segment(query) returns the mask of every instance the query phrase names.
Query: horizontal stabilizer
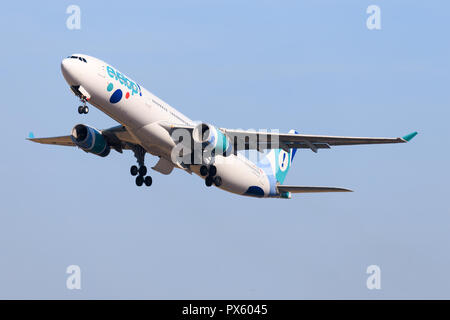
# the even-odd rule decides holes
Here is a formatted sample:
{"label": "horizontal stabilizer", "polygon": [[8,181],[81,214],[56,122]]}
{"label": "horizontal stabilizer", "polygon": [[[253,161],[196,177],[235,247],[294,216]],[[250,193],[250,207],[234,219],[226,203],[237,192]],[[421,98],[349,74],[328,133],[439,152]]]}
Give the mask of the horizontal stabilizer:
{"label": "horizontal stabilizer", "polygon": [[342,188],[330,187],[318,187],[302,186],[298,186],[280,185],[277,190],[281,193],[287,192],[296,193],[312,193],[331,192],[354,192],[351,190]]}

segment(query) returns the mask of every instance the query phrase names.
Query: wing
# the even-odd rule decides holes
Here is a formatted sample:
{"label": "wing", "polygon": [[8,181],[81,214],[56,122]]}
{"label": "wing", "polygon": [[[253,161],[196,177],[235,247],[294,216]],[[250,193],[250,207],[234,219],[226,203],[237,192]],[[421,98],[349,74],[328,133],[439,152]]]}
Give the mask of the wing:
{"label": "wing", "polygon": [[[281,148],[287,150],[291,148],[303,148],[310,149],[315,152],[319,149],[323,148],[328,149],[332,146],[352,145],[373,144],[404,143],[412,139],[417,133],[417,131],[402,137],[392,138],[355,137],[337,136],[313,135],[298,134],[292,133],[286,133],[256,132],[239,130],[221,129],[233,142],[237,150],[248,149],[266,149]],[[249,142],[251,140],[253,144]]]}
{"label": "wing", "polygon": [[[101,132],[107,140],[109,145],[118,151],[122,153],[122,149],[130,149],[129,144],[138,144],[138,142],[132,137],[124,126],[119,125],[119,126],[112,127],[107,129],[101,130]],[[36,143],[66,146],[75,146],[72,140],[70,135],[64,136],[51,137],[41,138],[34,138],[30,133],[30,137],[26,139]]]}
{"label": "wing", "polygon": [[65,146],[75,146],[75,145],[71,139],[71,136],[58,136],[58,137],[38,138],[28,138],[26,139],[37,143],[45,144],[49,144]]}
{"label": "wing", "polygon": [[286,192],[297,193],[312,193],[331,192],[352,192],[352,190],[342,188],[330,187],[319,187],[299,186],[279,185],[277,188],[280,193]]}
{"label": "wing", "polygon": [[[229,140],[233,147],[234,152],[241,150],[250,150],[255,149],[259,150],[270,149],[276,149],[281,148],[287,151],[291,148],[297,148],[310,149],[315,152],[319,149],[328,149],[332,146],[352,145],[373,144],[404,143],[409,141],[417,135],[417,131],[401,137],[394,138],[358,137],[336,136],[314,135],[310,135],[294,133],[287,133],[261,132],[242,130],[238,130],[222,128],[218,128]],[[170,132],[176,129],[187,129],[192,133],[195,127],[190,125],[183,125],[166,122],[160,124]]]}

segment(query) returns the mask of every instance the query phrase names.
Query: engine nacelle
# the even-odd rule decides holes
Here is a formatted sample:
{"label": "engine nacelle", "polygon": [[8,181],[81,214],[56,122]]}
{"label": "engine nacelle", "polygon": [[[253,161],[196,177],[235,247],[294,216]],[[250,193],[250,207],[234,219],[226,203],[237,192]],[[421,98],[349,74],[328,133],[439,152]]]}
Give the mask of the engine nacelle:
{"label": "engine nacelle", "polygon": [[104,157],[108,155],[111,149],[104,137],[99,130],[96,129],[83,124],[77,124],[72,130],[71,138],[74,143],[79,147],[85,151]]}
{"label": "engine nacelle", "polygon": [[192,135],[195,143],[201,143],[204,148],[208,147],[211,148],[214,154],[229,155],[232,150],[232,144],[227,136],[218,129],[213,126],[209,124],[203,123],[199,123],[194,129]]}

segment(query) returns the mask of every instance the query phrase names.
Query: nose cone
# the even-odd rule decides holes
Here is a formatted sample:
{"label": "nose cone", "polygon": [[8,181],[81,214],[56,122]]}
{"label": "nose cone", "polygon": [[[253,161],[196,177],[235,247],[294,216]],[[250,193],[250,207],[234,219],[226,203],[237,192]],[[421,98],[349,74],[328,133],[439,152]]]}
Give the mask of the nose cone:
{"label": "nose cone", "polygon": [[75,86],[80,84],[78,79],[77,78],[77,60],[68,58],[66,58],[62,60],[61,65],[61,70],[64,77],[67,83],[71,86]]}

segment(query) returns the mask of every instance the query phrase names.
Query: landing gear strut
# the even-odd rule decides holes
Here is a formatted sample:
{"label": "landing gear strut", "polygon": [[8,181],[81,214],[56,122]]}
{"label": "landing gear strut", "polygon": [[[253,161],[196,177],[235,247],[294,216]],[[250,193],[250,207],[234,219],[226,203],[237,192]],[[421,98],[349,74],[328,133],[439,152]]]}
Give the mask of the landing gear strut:
{"label": "landing gear strut", "polygon": [[222,179],[221,177],[216,175],[217,173],[217,169],[213,164],[208,167],[204,165],[203,164],[200,168],[200,173],[202,176],[206,176],[205,181],[205,185],[208,187],[212,186],[213,182],[218,188],[222,183]]}
{"label": "landing gear strut", "polygon": [[137,186],[141,186],[144,184],[147,186],[151,186],[152,182],[152,178],[150,176],[146,176],[147,172],[147,169],[144,163],[145,155],[146,152],[145,149],[138,145],[133,149],[135,157],[136,157],[139,167],[135,165],[131,166],[130,171],[131,175],[133,176],[137,176],[135,182]]}

